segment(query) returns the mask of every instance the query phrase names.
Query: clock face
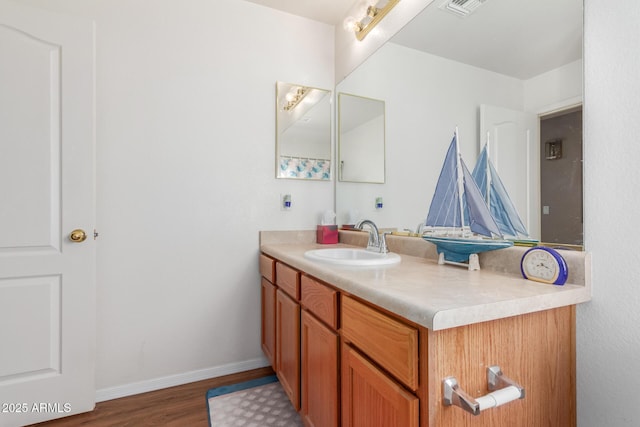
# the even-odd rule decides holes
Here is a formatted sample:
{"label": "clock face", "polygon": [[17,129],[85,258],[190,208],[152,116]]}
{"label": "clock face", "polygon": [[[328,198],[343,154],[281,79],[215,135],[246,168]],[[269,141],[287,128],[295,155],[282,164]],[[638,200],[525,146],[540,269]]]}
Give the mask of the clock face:
{"label": "clock face", "polygon": [[559,253],[551,248],[543,247],[534,247],[526,252],[521,261],[521,265],[523,276],[528,279],[546,283],[562,285],[566,281],[568,273],[565,261]]}
{"label": "clock face", "polygon": [[551,283],[555,281],[559,273],[558,264],[551,254],[545,251],[534,251],[527,254],[524,260],[523,265],[526,274],[531,278],[538,278]]}

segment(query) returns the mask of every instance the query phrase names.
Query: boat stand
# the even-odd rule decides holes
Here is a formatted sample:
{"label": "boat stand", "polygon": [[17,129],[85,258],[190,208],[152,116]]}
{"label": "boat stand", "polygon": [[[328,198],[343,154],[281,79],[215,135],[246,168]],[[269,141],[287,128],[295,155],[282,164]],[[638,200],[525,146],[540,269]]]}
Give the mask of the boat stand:
{"label": "boat stand", "polygon": [[467,267],[469,271],[473,271],[480,270],[479,259],[478,254],[470,254],[469,257],[468,263],[457,262],[445,260],[445,253],[439,253],[438,264],[442,265],[445,264],[457,265],[458,266]]}

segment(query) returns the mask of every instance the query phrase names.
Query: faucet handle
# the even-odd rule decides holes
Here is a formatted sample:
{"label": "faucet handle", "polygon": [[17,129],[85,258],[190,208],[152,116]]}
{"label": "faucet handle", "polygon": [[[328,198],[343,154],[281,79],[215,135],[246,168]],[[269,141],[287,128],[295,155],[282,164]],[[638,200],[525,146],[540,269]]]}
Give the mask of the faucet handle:
{"label": "faucet handle", "polygon": [[379,245],[379,249],[380,253],[388,253],[389,251],[386,241],[386,236],[392,234],[391,232],[384,232],[380,234]]}

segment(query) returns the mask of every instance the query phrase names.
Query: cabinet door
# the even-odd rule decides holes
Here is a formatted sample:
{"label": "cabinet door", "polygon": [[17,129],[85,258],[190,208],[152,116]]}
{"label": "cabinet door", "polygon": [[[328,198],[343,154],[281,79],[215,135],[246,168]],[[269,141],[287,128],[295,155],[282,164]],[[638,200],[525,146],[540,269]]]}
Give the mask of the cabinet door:
{"label": "cabinet door", "polygon": [[268,359],[272,367],[275,369],[275,360],[276,328],[275,322],[276,298],[276,287],[264,278],[262,278],[261,287],[261,305],[262,309],[261,336],[261,343],[264,354]]}
{"label": "cabinet door", "polygon": [[300,305],[288,296],[281,290],[277,288],[276,296],[276,373],[281,384],[291,401],[296,410],[300,410]]}
{"label": "cabinet door", "polygon": [[338,335],[306,311],[302,311],[302,355],[302,415],[307,426],[320,427],[335,427],[339,425],[338,413],[338,350],[339,340]]}
{"label": "cabinet door", "polygon": [[342,394],[342,427],[417,427],[419,422],[419,402],[417,397],[408,392],[401,386],[386,375],[347,344],[343,344],[342,349],[341,384]]}

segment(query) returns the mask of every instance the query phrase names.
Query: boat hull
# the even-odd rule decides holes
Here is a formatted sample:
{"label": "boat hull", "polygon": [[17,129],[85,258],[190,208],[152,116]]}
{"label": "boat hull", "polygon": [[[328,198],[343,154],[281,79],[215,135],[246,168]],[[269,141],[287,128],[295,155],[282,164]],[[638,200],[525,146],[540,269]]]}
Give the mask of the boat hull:
{"label": "boat hull", "polygon": [[423,236],[423,239],[436,245],[438,254],[443,253],[446,261],[457,262],[468,262],[470,255],[495,250],[507,248],[513,246],[513,241],[501,240],[477,239],[469,239],[457,237],[431,236]]}

